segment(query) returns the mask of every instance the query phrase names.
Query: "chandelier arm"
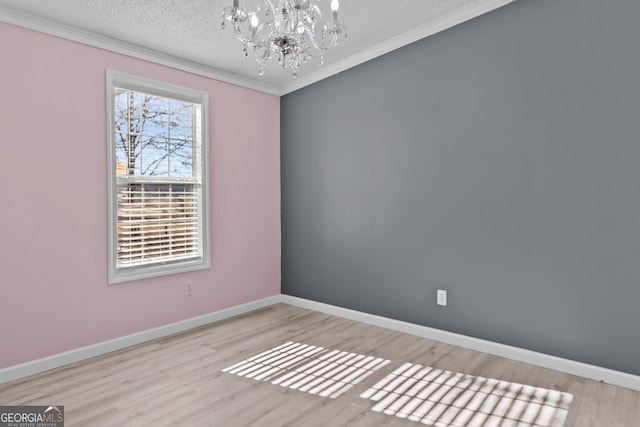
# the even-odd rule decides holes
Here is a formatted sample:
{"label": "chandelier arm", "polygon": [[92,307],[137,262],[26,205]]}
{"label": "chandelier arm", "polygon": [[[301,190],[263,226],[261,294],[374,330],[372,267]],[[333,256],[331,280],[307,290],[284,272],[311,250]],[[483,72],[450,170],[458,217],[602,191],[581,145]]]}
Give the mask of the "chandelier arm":
{"label": "chandelier arm", "polygon": [[314,36],[314,32],[309,30],[310,29],[306,29],[305,32],[306,35],[311,44],[315,49],[320,51],[324,53],[325,50],[326,52],[326,48],[320,43],[316,40]]}
{"label": "chandelier arm", "polygon": [[323,40],[324,38],[325,31],[332,35],[331,36],[331,42],[327,45],[325,46],[325,50],[327,50],[335,46],[336,46],[338,39],[338,34],[336,31],[332,31],[328,30],[325,28],[323,28]]}
{"label": "chandelier arm", "polygon": [[[312,46],[323,54],[331,48],[337,45],[338,35],[335,31],[330,31],[323,27],[321,35],[322,35],[322,41],[318,42],[314,36],[314,31],[305,30],[305,34],[307,35],[307,39],[310,41]],[[324,43],[325,38],[326,40],[327,33],[331,35],[331,40],[329,44]]]}

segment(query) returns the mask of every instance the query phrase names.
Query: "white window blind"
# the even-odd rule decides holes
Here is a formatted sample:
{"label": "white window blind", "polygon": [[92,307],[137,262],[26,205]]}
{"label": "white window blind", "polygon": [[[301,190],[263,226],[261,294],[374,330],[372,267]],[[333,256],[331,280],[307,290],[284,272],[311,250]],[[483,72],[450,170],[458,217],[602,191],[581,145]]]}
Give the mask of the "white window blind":
{"label": "white window blind", "polygon": [[144,183],[129,182],[125,179],[118,179],[118,197],[117,210],[118,220],[117,243],[117,255],[118,267],[142,265],[153,262],[167,262],[193,258],[199,256],[200,249],[198,207],[199,183],[176,183],[172,182]]}
{"label": "white window blind", "polygon": [[110,283],[209,267],[207,234],[208,214],[206,192],[206,94],[187,89],[120,74],[108,72],[109,153],[110,157]]}

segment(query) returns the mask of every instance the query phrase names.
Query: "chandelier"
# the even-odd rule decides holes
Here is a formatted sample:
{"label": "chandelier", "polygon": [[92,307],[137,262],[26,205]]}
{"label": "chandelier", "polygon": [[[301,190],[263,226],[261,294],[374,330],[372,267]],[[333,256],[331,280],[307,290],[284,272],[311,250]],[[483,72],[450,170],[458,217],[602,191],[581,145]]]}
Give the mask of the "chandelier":
{"label": "chandelier", "polygon": [[302,64],[312,60],[319,60],[319,65],[323,65],[325,52],[337,45],[340,34],[346,36],[346,27],[338,18],[339,0],[331,0],[330,7],[333,17],[322,25],[322,0],[261,0],[264,4],[263,8],[258,7],[254,10],[246,10],[239,5],[239,0],[234,0],[232,7],[226,7],[223,11],[222,29],[227,22],[232,26],[236,37],[242,42],[245,58],[249,57],[250,49],[259,66],[258,74],[263,75],[265,66],[273,56],[277,56],[278,61],[283,68],[292,70],[293,78],[297,77],[297,70]]}

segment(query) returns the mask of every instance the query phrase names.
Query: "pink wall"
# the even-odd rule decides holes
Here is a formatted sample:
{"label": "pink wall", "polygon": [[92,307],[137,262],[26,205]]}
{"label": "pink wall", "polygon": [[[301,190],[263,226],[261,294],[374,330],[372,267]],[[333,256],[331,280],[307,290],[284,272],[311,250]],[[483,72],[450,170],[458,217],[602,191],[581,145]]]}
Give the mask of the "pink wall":
{"label": "pink wall", "polygon": [[[280,293],[280,246],[279,97],[266,94],[9,25],[0,23],[0,286],[0,368],[7,367],[270,296]],[[212,269],[114,285],[107,285],[105,73],[106,68],[208,91],[210,108],[210,184]],[[193,296],[185,297],[183,291],[185,281],[193,280]],[[249,127],[239,120],[243,117],[251,119]]]}

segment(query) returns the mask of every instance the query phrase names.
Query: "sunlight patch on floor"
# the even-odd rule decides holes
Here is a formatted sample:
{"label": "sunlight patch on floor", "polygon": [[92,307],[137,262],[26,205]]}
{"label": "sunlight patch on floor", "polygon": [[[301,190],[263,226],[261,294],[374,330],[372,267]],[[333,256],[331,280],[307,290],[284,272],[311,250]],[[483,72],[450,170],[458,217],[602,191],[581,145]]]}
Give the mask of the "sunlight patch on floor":
{"label": "sunlight patch on floor", "polygon": [[365,378],[391,361],[379,358],[343,351],[326,349],[322,347],[292,342],[289,342],[265,351],[226,368],[223,372],[261,381],[268,381],[275,385],[334,399],[360,382]]}
{"label": "sunlight patch on floor", "polygon": [[360,395],[375,402],[372,410],[405,419],[439,427],[563,427],[573,395],[553,390],[441,370],[410,363],[406,363]]}

